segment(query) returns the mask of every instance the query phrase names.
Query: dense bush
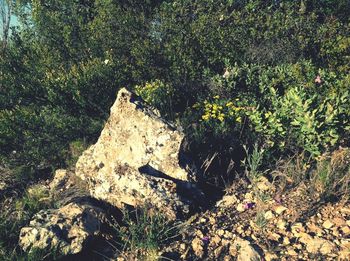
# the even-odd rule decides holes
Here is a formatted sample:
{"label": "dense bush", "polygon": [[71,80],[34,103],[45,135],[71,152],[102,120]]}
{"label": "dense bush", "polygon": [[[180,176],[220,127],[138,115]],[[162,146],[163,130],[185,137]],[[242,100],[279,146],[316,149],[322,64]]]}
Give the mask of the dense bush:
{"label": "dense bush", "polygon": [[324,152],[349,143],[349,96],[350,42],[349,1],[313,0],[292,1],[258,0],[228,1],[219,0],[143,1],[99,0],[63,2],[51,1],[18,1],[15,11],[22,24],[13,32],[11,41],[0,60],[0,155],[3,162],[32,167],[63,165],[70,161],[69,146],[75,141],[91,142],[97,137],[118,89],[125,86],[134,90],[155,107],[167,118],[181,123],[188,136],[190,148],[199,161],[209,160],[212,165],[211,171],[218,175],[224,171],[230,175],[234,161],[236,168],[244,152],[242,145],[246,144],[250,149],[254,143],[263,147],[271,163],[280,158],[304,151],[309,158],[316,159]]}

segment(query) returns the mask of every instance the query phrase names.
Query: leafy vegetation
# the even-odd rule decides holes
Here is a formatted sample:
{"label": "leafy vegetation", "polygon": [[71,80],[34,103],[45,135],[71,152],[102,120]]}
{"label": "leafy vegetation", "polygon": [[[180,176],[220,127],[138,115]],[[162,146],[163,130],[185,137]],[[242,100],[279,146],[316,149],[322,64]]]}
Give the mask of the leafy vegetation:
{"label": "leafy vegetation", "polygon": [[141,209],[136,209],[130,212],[124,211],[124,217],[123,215],[122,225],[115,225],[118,241],[114,243],[115,247],[120,251],[129,252],[136,258],[140,258],[143,260],[156,260],[160,257],[158,253],[161,246],[178,236],[179,230],[180,229],[179,225],[172,221],[169,221],[166,217],[159,213],[152,213],[145,208]]}
{"label": "leafy vegetation", "polygon": [[32,216],[40,210],[51,207],[53,203],[47,188],[42,185],[36,185],[27,189],[23,196],[16,199],[9,198],[2,203],[1,206],[2,211],[0,215],[0,256],[1,260],[51,260],[58,254],[53,250],[51,252],[35,249],[29,253],[24,253],[18,246],[18,240],[20,229],[28,223]]}
{"label": "leafy vegetation", "polygon": [[[9,10],[19,19],[19,26],[11,27],[11,33],[1,39],[0,64],[0,163],[16,173],[18,179],[27,183],[58,167],[73,166],[81,151],[98,137],[119,88],[126,87],[133,90],[161,112],[164,117],[179,123],[186,134],[190,151],[205,173],[206,181],[220,187],[240,175],[253,180],[263,174],[264,170],[271,169],[270,176],[291,185],[305,181],[313,183],[324,194],[349,195],[349,172],[343,163],[331,157],[350,145],[350,75],[350,5],[348,0],[303,0],[297,1],[277,0],[200,0],[150,1],[119,0],[58,1],[20,0],[0,2],[11,6]],[[30,213],[43,206],[27,195],[16,204]],[[4,223],[0,231],[7,233],[8,225]],[[145,236],[131,230],[132,237]],[[145,235],[153,239],[153,232]],[[14,235],[19,231],[11,230],[10,234]],[[7,243],[5,235],[0,241]],[[241,161],[245,159],[245,165],[241,167]]]}

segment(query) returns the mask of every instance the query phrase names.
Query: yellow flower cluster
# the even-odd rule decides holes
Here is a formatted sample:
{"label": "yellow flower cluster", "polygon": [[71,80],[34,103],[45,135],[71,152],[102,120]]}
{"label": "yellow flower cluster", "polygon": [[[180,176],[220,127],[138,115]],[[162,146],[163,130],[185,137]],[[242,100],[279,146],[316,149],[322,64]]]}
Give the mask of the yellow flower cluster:
{"label": "yellow flower cluster", "polygon": [[223,122],[227,119],[233,119],[237,122],[241,122],[241,118],[238,113],[243,108],[235,106],[234,102],[232,101],[225,102],[221,100],[219,100],[220,96],[216,96],[212,98],[214,98],[214,102],[210,102],[206,100],[204,102],[202,106],[200,104],[196,104],[192,107],[196,108],[204,106],[203,107],[203,112],[202,119],[203,121],[218,120],[218,121]]}

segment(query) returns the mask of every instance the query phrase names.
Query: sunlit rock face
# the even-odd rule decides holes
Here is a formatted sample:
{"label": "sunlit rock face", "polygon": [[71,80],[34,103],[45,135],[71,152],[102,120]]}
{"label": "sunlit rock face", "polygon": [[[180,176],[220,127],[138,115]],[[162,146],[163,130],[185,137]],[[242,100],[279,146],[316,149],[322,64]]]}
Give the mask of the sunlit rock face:
{"label": "sunlit rock face", "polygon": [[190,211],[191,206],[198,205],[202,195],[194,184],[197,173],[194,168],[190,168],[189,160],[181,154],[181,144],[185,136],[170,124],[159,117],[159,112],[147,105],[138,97],[125,89],[120,89],[116,101],[112,107],[110,116],[97,142],[85,151],[76,164],[76,174],[82,179],[87,181],[90,193],[93,197],[104,200],[119,208],[125,204],[133,206],[150,205],[172,219],[180,215],[184,215]]}

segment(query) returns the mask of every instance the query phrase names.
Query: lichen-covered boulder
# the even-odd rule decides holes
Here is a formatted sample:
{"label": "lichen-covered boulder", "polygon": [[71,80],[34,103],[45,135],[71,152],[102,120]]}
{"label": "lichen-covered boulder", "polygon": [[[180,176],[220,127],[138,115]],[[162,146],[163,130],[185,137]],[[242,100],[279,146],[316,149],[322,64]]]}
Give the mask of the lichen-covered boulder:
{"label": "lichen-covered boulder", "polygon": [[191,205],[197,204],[201,194],[193,183],[196,179],[196,171],[190,168],[189,161],[181,153],[180,147],[184,137],[183,133],[179,131],[159,117],[159,113],[151,107],[146,105],[134,94],[122,88],[118,94],[117,99],[112,107],[110,116],[97,142],[82,154],[76,165],[76,175],[87,182],[91,195],[96,198],[104,200],[115,206],[120,207],[126,204],[134,206],[149,204],[171,218],[188,213]]}
{"label": "lichen-covered boulder", "polygon": [[82,204],[70,203],[67,205],[58,209],[52,209],[42,210],[33,217],[28,226],[22,228],[20,232],[19,243],[24,251],[29,251],[33,248],[44,249],[57,249],[62,255],[75,254],[81,252],[86,245],[95,237],[100,235],[101,231],[101,227],[106,219],[104,212],[100,208],[88,203]]}

